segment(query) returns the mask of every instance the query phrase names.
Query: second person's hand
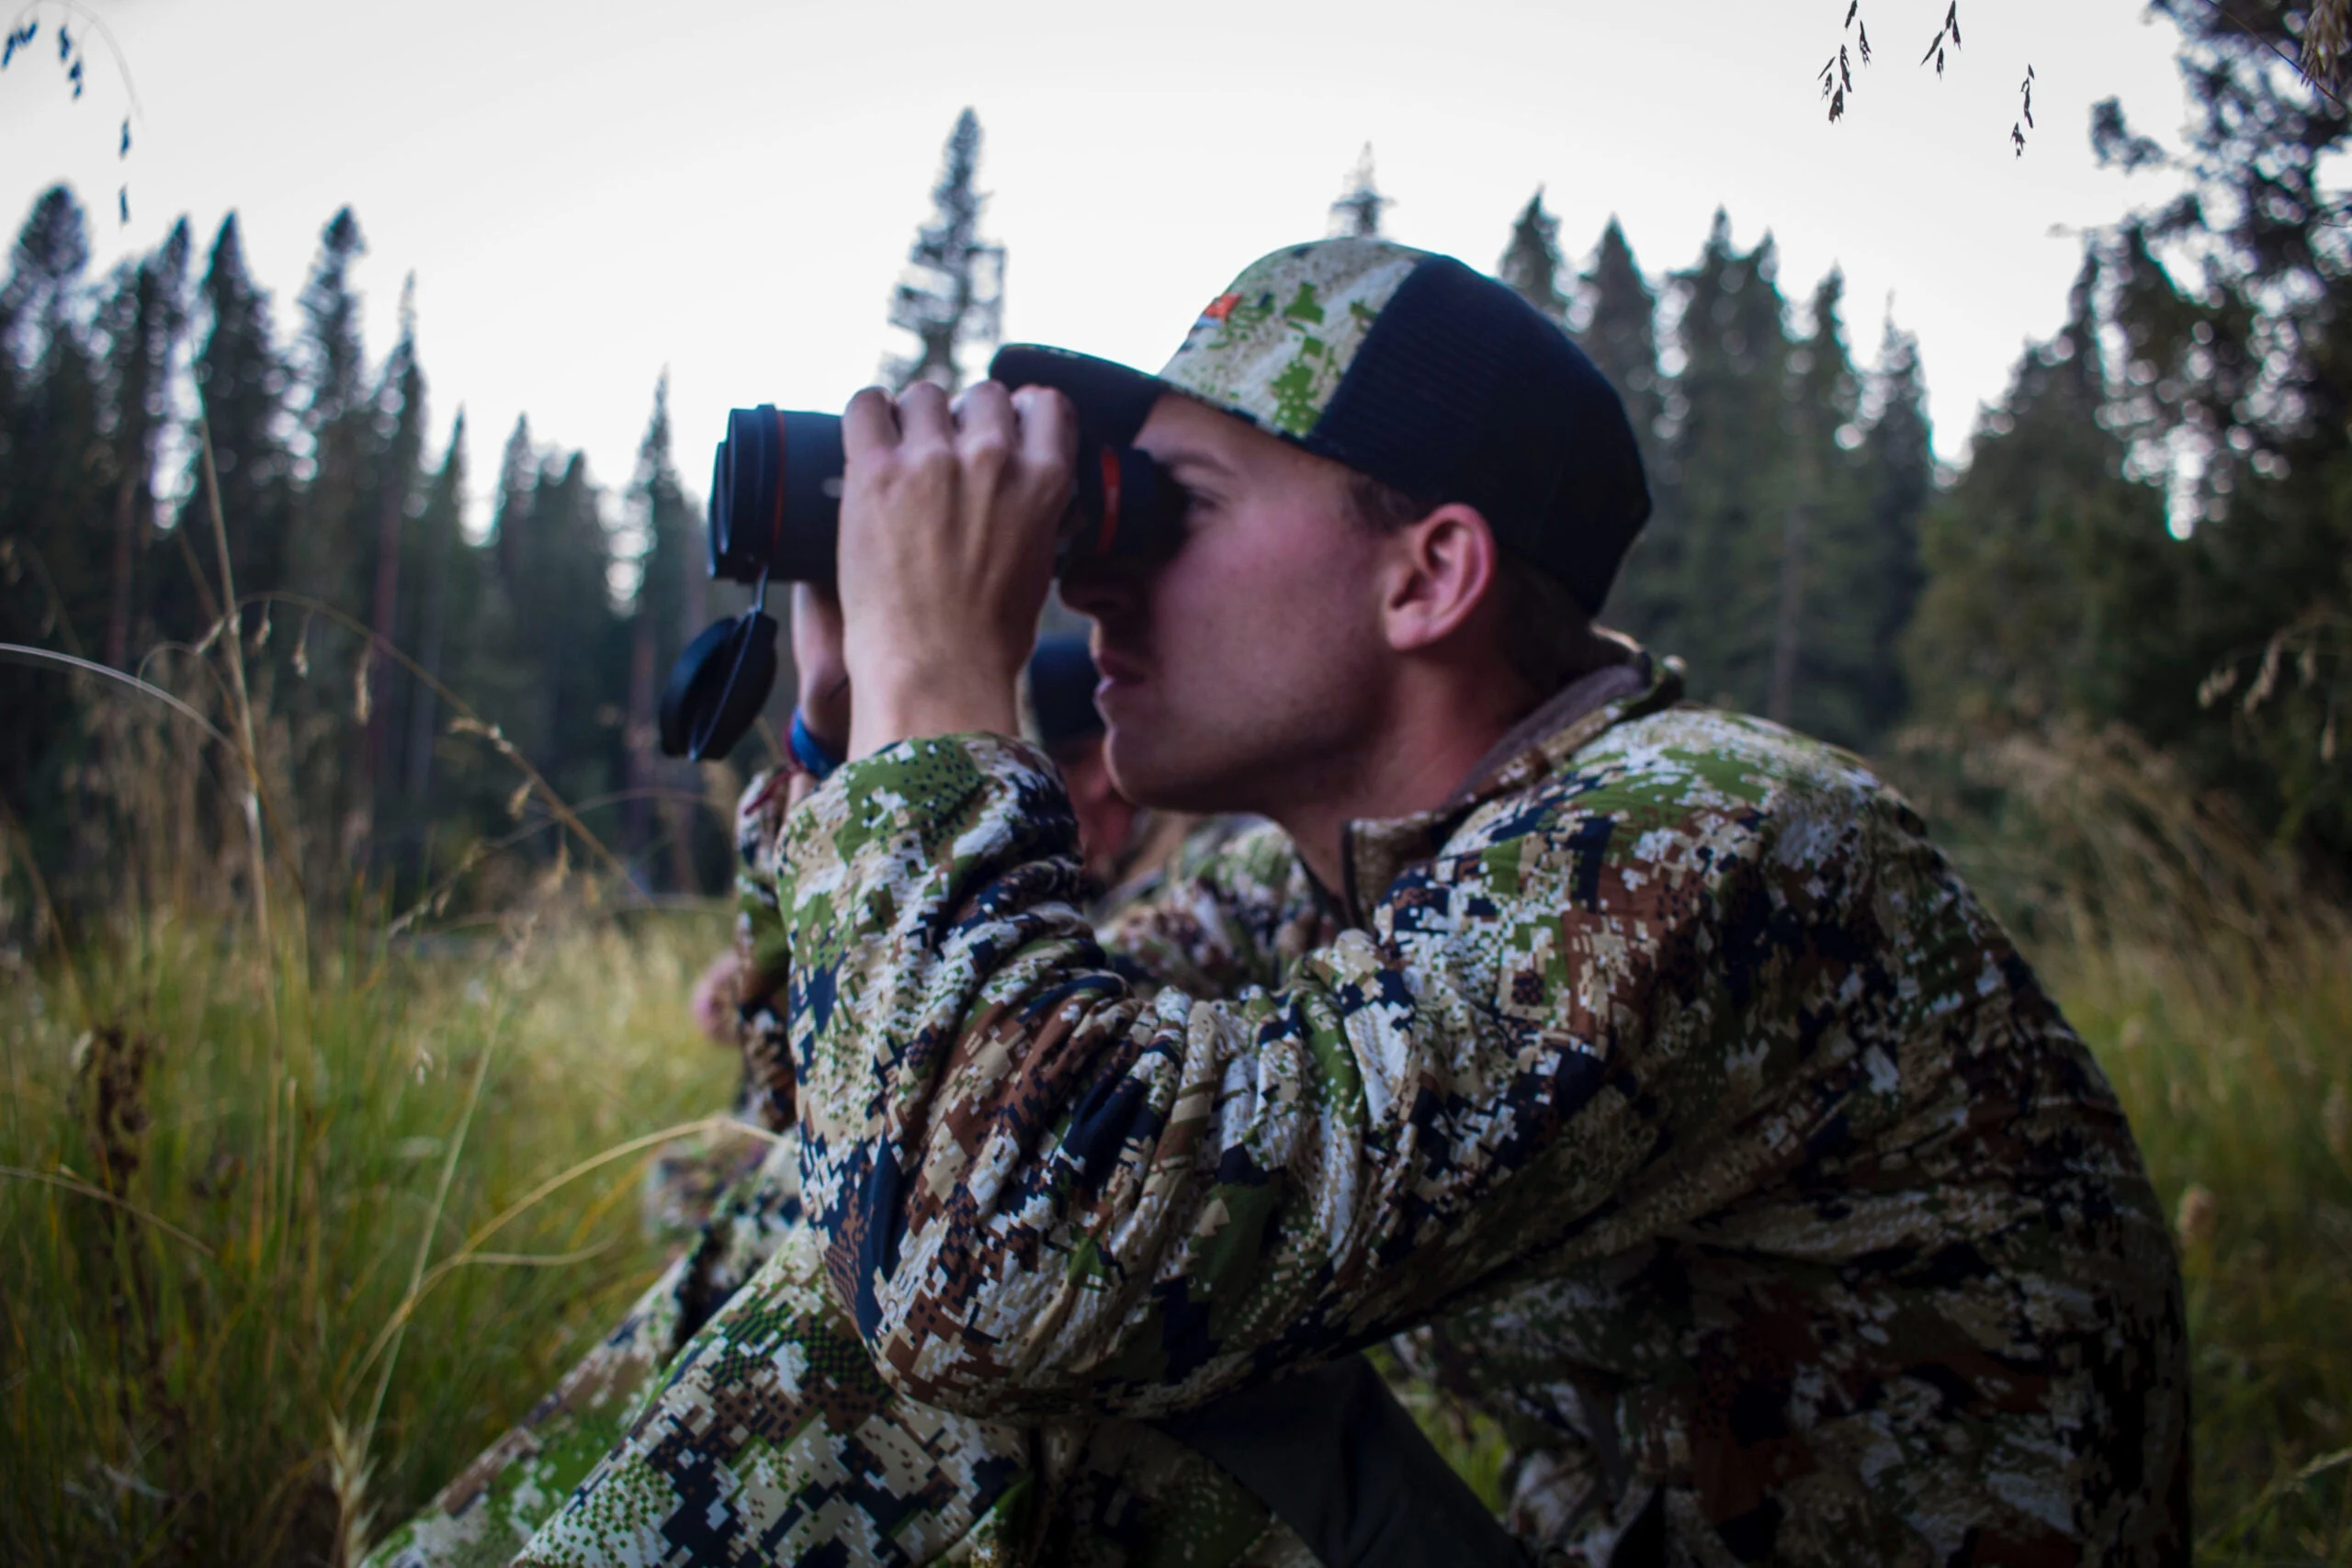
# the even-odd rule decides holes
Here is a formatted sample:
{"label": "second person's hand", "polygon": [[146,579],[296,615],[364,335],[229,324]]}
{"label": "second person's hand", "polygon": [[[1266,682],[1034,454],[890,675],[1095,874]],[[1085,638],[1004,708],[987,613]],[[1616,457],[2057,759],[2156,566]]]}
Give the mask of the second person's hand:
{"label": "second person's hand", "polygon": [[839,599],[831,590],[797,581],[792,587],[790,619],[791,649],[797,681],[796,703],[799,716],[812,736],[836,758],[846,755],[852,717],[848,671],[844,660],[842,615]]}

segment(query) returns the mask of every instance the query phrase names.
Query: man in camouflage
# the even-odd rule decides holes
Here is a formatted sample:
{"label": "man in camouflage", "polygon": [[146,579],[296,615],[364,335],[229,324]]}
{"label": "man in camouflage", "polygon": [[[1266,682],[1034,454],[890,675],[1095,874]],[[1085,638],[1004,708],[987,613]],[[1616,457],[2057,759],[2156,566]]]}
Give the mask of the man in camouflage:
{"label": "man in camouflage", "polygon": [[[1589,629],[1646,502],[1617,400],[1553,326],[1456,262],[1350,239],[1264,257],[1214,302],[1159,378],[1044,351],[1010,351],[956,409],[926,389],[851,404],[841,553],[850,762],[797,805],[771,792],[744,813],[750,942],[786,986],[751,1011],[792,1065],[793,1128],[715,1222],[723,1303],[644,1315],[420,1522],[406,1561],[457,1560],[459,1536],[531,1562],[1298,1562],[1329,1550],[1182,1434],[1377,1344],[1503,1430],[1507,1524],[1544,1560],[1588,1564],[2183,1562],[2188,1461],[2181,1297],[2168,1236],[2111,1091],[2020,958],[1895,796],[1854,760],[1770,724],[1685,705],[1677,666]],[[1072,409],[1098,435],[1149,447],[1194,498],[1183,544],[1165,564],[1076,572],[1064,594],[1095,620],[1114,773],[1139,800],[1264,813],[1273,822],[1094,929],[1080,917],[1071,813],[1053,769],[1011,733],[1012,677],[1043,593],[1068,471]]]}
{"label": "man in camouflage", "polygon": [[[1093,699],[1098,677],[1082,636],[1061,634],[1042,637],[1028,663],[1024,732],[1053,762],[1070,799],[1089,894],[1084,908],[1095,918],[1141,897],[1172,875],[1191,875],[1253,820],[1152,811],[1125,799],[1109,777],[1102,721]],[[728,1189],[757,1169],[773,1137],[789,1123],[788,1109],[777,1112],[774,1079],[782,1065],[781,1055],[743,1038],[745,955],[731,948],[707,966],[695,987],[689,1009],[701,1031],[715,1043],[741,1050],[741,1076],[729,1114],[736,1124],[703,1130],[658,1148],[644,1176],[641,1210],[648,1235],[690,1244],[706,1229]],[[738,811],[764,797],[775,783],[764,775],[752,781]]]}

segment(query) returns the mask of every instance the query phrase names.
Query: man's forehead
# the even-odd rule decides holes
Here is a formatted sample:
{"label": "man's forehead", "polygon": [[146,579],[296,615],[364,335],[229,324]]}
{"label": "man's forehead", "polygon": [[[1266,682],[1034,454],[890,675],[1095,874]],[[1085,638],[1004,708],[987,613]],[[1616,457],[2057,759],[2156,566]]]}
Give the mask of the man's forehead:
{"label": "man's forehead", "polygon": [[1136,444],[1168,467],[1192,465],[1236,470],[1319,461],[1311,455],[1252,425],[1249,421],[1180,392],[1170,391],[1157,400],[1136,438]]}

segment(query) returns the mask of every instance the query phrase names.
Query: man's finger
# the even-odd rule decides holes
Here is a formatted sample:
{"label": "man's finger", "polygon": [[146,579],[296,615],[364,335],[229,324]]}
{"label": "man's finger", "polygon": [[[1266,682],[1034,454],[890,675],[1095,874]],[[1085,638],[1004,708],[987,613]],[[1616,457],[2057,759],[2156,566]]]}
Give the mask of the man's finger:
{"label": "man's finger", "polygon": [[933,382],[918,381],[899,394],[897,400],[899,424],[903,439],[909,443],[927,442],[952,443],[953,424],[945,392]]}
{"label": "man's finger", "polygon": [[900,432],[897,412],[888,392],[879,387],[868,387],[856,393],[846,406],[842,416],[842,430],[845,459],[854,462],[865,456],[889,451],[899,443]]}
{"label": "man's finger", "polygon": [[967,389],[957,400],[957,424],[964,437],[996,437],[1007,451],[1014,449],[1017,419],[1011,392],[998,381],[985,380]]}
{"label": "man's finger", "polygon": [[1011,395],[1011,402],[1019,418],[1020,451],[1024,468],[1067,472],[1075,460],[1078,442],[1078,429],[1074,407],[1064,394],[1055,389],[1034,385],[1022,388]]}

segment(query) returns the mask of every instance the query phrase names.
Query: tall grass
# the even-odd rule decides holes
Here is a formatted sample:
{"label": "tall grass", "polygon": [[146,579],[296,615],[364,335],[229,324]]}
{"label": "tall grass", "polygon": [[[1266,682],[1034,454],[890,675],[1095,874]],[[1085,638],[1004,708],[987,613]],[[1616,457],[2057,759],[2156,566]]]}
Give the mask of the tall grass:
{"label": "tall grass", "polygon": [[[542,1393],[662,1263],[639,1229],[635,1140],[723,1105],[733,1066],[695,1033],[682,1004],[695,968],[725,934],[714,914],[553,924],[545,919],[425,957],[358,942],[300,966],[218,927],[158,916],[85,960],[78,975],[19,976],[0,1012],[0,1561],[34,1562],[334,1562],[342,1546],[409,1512]],[[495,1228],[492,1223],[549,1180],[606,1156]]]}
{"label": "tall grass", "polygon": [[[624,908],[619,876],[571,874],[571,851],[618,866],[514,748],[446,690],[454,736],[472,736],[515,772],[512,813],[537,812],[562,840],[552,864],[475,846],[418,907],[395,917],[354,869],[366,818],[302,819],[295,754],[319,745],[267,709],[268,681],[245,663],[266,644],[269,620],[240,612],[218,504],[210,514],[219,619],[197,646],[156,649],[131,675],[82,666],[90,761],[67,774],[79,835],[58,856],[112,890],[102,919],[66,919],[17,824],[0,816],[0,933],[30,934],[28,949],[0,951],[0,1562],[344,1564],[526,1410],[665,1261],[638,1221],[637,1183],[653,1143],[725,1103],[737,1066],[697,1035],[684,1006],[693,975],[728,934],[717,908]],[[368,721],[365,659],[345,741]],[[8,657],[69,665],[41,649],[7,649]],[[310,614],[367,634],[327,605]]]}
{"label": "tall grass", "polygon": [[2198,1561],[2214,1564],[2352,1563],[2352,921],[2339,902],[2309,886],[2281,850],[2256,840],[2221,807],[2194,796],[2163,758],[2125,734],[2057,731],[1915,735],[1903,750],[1904,773],[1969,874],[2016,931],[2113,1082],[2179,1237],[2191,1336]]}
{"label": "tall grass", "polygon": [[2064,1002],[2113,1080],[2180,1234],[2193,1358],[2197,1528],[2200,1561],[2214,1563],[2352,1562],[2352,944],[2335,935],[2275,956],[2268,983],[2231,995],[2189,982],[2159,954],[2098,954],[2075,959],[2064,977]]}

